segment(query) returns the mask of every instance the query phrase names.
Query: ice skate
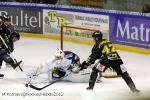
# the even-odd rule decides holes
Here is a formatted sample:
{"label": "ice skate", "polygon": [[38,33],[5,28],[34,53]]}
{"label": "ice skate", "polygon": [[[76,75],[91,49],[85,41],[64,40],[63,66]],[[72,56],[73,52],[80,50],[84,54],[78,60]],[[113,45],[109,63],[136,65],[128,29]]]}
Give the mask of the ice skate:
{"label": "ice skate", "polygon": [[138,95],[140,95],[140,90],[136,89],[132,90],[131,90],[133,94],[137,96]]}
{"label": "ice skate", "polygon": [[93,90],[93,87],[90,86],[85,89],[89,90]]}
{"label": "ice skate", "polygon": [[4,74],[0,74],[0,79],[3,79],[4,78]]}

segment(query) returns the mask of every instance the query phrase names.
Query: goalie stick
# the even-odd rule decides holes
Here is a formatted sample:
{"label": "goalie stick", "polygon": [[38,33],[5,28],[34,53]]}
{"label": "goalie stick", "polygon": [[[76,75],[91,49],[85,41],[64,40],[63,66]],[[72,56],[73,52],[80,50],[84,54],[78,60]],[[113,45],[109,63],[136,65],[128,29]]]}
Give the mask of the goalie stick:
{"label": "goalie stick", "polygon": [[[23,70],[20,65],[21,62],[22,64],[22,61],[17,62],[17,61],[11,53],[10,51],[10,55],[15,63],[18,64],[19,69],[22,71],[23,71]],[[5,42],[1,35],[0,34],[0,38],[7,49],[9,50],[9,48]]]}
{"label": "goalie stick", "polygon": [[36,90],[40,90],[39,91],[44,89],[53,84],[60,81],[64,78],[71,74],[73,72],[70,72],[63,77],[59,79],[55,80],[48,84],[42,87],[37,87],[31,84],[29,84],[29,87]]}

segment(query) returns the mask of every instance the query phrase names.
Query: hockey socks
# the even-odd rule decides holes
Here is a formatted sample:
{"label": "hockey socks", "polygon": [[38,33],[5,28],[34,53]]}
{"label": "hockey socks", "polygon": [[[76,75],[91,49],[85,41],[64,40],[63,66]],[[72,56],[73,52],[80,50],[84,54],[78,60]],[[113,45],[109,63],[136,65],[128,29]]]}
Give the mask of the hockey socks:
{"label": "hockey socks", "polygon": [[95,84],[98,74],[99,71],[94,67],[93,67],[90,77],[89,83],[89,87],[87,87],[87,90],[93,90]]}
{"label": "hockey socks", "polygon": [[141,91],[137,89],[134,83],[131,78],[127,72],[126,72],[124,73],[123,73],[122,77],[125,81],[130,89],[133,93],[139,93]]}

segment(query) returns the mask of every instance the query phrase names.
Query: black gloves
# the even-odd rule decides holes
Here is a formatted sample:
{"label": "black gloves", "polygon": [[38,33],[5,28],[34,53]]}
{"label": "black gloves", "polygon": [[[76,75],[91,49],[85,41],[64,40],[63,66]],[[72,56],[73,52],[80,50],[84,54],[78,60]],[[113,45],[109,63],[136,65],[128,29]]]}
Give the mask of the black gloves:
{"label": "black gloves", "polygon": [[81,69],[80,70],[86,69],[90,64],[86,61],[83,61],[81,65]]}
{"label": "black gloves", "polygon": [[15,32],[11,33],[11,38],[13,42],[15,42],[19,40],[20,40],[20,34],[19,33],[14,31]]}

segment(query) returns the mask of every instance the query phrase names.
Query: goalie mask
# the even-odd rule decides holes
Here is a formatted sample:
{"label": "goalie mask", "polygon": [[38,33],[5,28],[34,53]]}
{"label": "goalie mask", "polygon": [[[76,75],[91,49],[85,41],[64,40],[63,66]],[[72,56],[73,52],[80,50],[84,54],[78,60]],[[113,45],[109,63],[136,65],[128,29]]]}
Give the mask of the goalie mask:
{"label": "goalie mask", "polygon": [[54,55],[56,59],[63,59],[64,57],[64,52],[60,49],[58,49],[55,53]]}

